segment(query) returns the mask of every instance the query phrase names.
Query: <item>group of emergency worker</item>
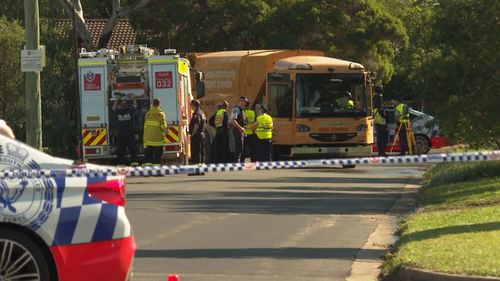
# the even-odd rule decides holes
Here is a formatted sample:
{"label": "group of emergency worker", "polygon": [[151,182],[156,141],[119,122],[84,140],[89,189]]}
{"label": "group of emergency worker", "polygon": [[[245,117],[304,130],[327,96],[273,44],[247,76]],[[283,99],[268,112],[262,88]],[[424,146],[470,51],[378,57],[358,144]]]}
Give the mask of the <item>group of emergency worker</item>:
{"label": "group of emergency worker", "polygon": [[[116,138],[117,149],[116,151],[118,164],[124,164],[124,158],[127,149],[131,159],[131,166],[135,166],[139,165],[137,157],[137,146],[134,129],[134,114],[137,108],[137,103],[135,95],[129,93],[128,97],[133,102],[130,104],[120,96],[114,101],[112,109],[116,117],[117,131]],[[163,147],[164,133],[167,128],[165,114],[162,110],[160,99],[154,99],[150,108],[145,116],[144,125],[143,141],[144,149],[144,165],[159,165],[161,162],[161,158],[163,151]]]}
{"label": "group of emergency worker", "polygon": [[[272,157],[272,138],[273,122],[272,118],[268,113],[265,105],[257,105],[255,110],[251,109],[247,97],[241,96],[237,104],[232,109],[230,113],[228,112],[229,102],[223,101],[218,107],[218,109],[210,119],[209,124],[215,128],[216,132],[213,145],[213,153],[212,157],[215,163],[226,163],[230,162],[239,163],[244,163],[247,155],[247,150],[251,162],[260,161],[271,161]],[[233,138],[234,149],[232,155],[230,149],[230,142]]]}
{"label": "group of emergency worker", "polygon": [[[247,97],[240,97],[238,104],[232,108],[229,114],[228,109],[229,105],[227,101],[222,102],[208,123],[216,129],[212,152],[213,163],[227,163],[231,162],[244,163],[248,150],[251,161],[271,161],[272,145],[271,141],[273,125],[273,121],[264,105],[257,105],[257,112],[250,108]],[[137,158],[137,149],[133,121],[134,113],[137,107],[136,97],[132,94],[128,96],[132,103],[130,104],[120,96],[115,101],[112,108],[117,120],[117,158],[118,164],[124,164],[124,157],[127,150],[130,155],[132,166],[139,165]],[[160,165],[163,152],[164,137],[167,127],[165,114],[162,110],[160,99],[154,99],[150,108],[145,115],[143,139],[145,159],[144,165]],[[198,164],[205,163],[205,150],[207,138],[206,133],[207,119],[200,105],[200,101],[195,99],[191,101],[192,114],[189,125],[189,133],[191,137],[191,164]],[[234,149],[230,152],[230,140],[232,140]]]}
{"label": "group of emergency worker", "polygon": [[394,123],[399,133],[400,155],[406,155],[408,152],[407,125],[409,120],[409,114],[407,105],[403,103],[400,97],[392,99],[387,103],[387,107],[384,107],[382,100],[382,93],[377,91],[375,99],[380,101],[378,104],[376,103],[373,113],[377,142],[378,156],[387,156],[385,150],[388,143],[389,133],[389,124]]}

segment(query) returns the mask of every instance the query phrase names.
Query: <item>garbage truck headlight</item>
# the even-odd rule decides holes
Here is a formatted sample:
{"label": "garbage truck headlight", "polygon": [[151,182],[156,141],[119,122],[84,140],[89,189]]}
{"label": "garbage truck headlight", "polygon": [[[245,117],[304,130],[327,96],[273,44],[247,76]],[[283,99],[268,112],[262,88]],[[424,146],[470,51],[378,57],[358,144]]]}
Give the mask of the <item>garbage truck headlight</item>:
{"label": "garbage truck headlight", "polygon": [[310,127],[306,125],[305,125],[300,124],[296,125],[296,128],[298,132],[308,132],[312,129]]}

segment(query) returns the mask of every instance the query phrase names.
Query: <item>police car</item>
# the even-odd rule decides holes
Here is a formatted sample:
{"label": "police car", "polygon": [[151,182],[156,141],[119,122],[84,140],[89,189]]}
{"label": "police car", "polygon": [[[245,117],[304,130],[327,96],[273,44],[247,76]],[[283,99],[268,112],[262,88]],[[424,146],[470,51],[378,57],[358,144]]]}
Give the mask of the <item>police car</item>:
{"label": "police car", "polygon": [[[136,246],[129,222],[125,212],[125,181],[123,176],[91,176],[85,173],[69,175],[64,170],[72,168],[73,161],[52,157],[15,140],[0,135],[0,280],[80,281],[87,280],[125,281],[129,278]],[[45,175],[19,171],[46,170],[51,169],[52,173]],[[100,166],[93,165],[86,168],[96,169]]]}

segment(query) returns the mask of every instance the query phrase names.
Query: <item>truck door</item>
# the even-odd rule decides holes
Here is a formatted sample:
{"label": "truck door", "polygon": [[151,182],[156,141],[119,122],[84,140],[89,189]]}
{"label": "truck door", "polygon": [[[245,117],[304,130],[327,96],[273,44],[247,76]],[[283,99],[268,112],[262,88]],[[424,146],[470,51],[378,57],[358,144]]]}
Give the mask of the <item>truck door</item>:
{"label": "truck door", "polygon": [[164,141],[166,145],[164,152],[170,154],[177,154],[181,148],[181,137],[179,125],[180,121],[180,116],[178,95],[183,85],[179,84],[178,59],[164,56],[153,56],[148,59],[149,65],[149,80],[152,97],[160,99],[162,108],[165,113],[168,129],[165,135]]}
{"label": "truck door", "polygon": [[79,59],[79,75],[80,87],[82,134],[82,141],[86,158],[99,158],[107,152],[107,148],[103,147],[108,145],[108,134],[107,129],[108,119],[106,106],[107,106],[107,58],[94,58],[90,59]]}

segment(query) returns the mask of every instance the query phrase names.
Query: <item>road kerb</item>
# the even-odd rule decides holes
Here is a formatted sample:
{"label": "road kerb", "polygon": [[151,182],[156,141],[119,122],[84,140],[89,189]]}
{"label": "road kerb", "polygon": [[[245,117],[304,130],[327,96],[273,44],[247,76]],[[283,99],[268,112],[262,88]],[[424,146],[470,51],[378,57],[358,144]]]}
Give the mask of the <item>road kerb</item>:
{"label": "road kerb", "polygon": [[[415,209],[416,203],[416,199],[421,187],[421,177],[413,177],[408,180],[400,194],[400,196],[386,213],[383,217],[382,222],[378,224],[374,231],[370,235],[365,243],[356,255],[356,257],[351,267],[351,272],[345,281],[377,281],[381,270],[382,262],[382,258],[386,250],[395,243],[396,239],[394,234],[397,229],[397,219],[400,215],[409,213]],[[377,256],[374,256],[374,251]]]}

